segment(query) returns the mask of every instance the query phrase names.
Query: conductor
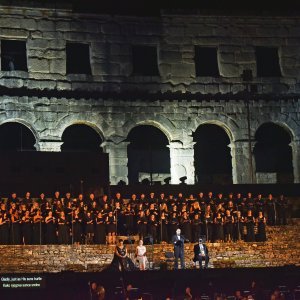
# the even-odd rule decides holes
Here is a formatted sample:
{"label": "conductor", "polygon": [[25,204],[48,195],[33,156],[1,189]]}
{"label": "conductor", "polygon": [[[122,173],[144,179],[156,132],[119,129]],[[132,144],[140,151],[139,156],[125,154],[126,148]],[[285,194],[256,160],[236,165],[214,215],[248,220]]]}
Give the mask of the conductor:
{"label": "conductor", "polygon": [[208,267],[209,257],[208,249],[207,247],[203,242],[202,238],[199,238],[199,243],[195,244],[194,247],[194,257],[193,261],[195,262],[195,267],[197,263],[198,260],[200,269],[202,269],[202,261],[206,262],[205,263],[204,268],[206,268]]}
{"label": "conductor", "polygon": [[172,242],[174,246],[174,250],[175,262],[174,269],[177,270],[178,268],[178,259],[180,259],[180,261],[181,269],[185,269],[184,254],[184,238],[181,234],[181,230],[179,229],[177,229],[175,235],[173,235],[172,240]]}

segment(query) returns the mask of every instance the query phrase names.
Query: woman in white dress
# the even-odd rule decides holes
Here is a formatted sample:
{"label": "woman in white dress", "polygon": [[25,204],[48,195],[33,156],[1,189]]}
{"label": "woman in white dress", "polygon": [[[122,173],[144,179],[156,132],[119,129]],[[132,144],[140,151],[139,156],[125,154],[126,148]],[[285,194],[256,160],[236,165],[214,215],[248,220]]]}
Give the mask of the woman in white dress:
{"label": "woman in white dress", "polygon": [[136,260],[139,264],[140,271],[141,270],[145,270],[146,266],[146,259],[147,261],[146,254],[146,248],[143,244],[143,240],[141,240],[140,239],[139,244],[136,248]]}

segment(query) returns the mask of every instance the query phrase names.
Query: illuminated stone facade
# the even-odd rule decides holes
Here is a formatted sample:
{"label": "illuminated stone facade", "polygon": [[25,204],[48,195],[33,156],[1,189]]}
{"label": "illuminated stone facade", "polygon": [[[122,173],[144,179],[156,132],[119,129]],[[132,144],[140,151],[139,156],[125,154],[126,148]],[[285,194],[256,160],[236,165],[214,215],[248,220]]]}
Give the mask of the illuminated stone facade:
{"label": "illuminated stone facade", "polygon": [[[152,125],[160,129],[169,139],[172,183],[179,183],[179,177],[186,175],[188,184],[194,184],[194,143],[192,135],[201,124],[215,124],[221,126],[229,136],[232,160],[233,183],[246,183],[257,182],[254,163],[254,178],[251,179],[249,141],[255,146],[254,135],[259,126],[266,122],[273,122],[285,128],[291,135],[293,156],[294,182],[300,182],[300,152],[299,148],[300,138],[300,18],[295,16],[283,17],[226,16],[188,15],[163,11],[159,17],[116,16],[72,13],[72,8],[0,7],[0,40],[25,40],[28,71],[0,71],[1,96],[0,101],[0,124],[7,122],[19,122],[31,129],[37,141],[36,148],[41,151],[60,151],[62,133],[67,127],[74,124],[85,124],[95,129],[103,140],[102,148],[109,154],[111,184],[115,184],[120,180],[127,182],[127,136],[131,129],[142,124]],[[132,45],[150,45],[156,47],[159,75],[155,76],[132,75]],[[91,74],[67,74],[66,63],[66,46],[68,42],[89,44]],[[257,64],[255,50],[257,46],[278,48],[281,77],[257,77]],[[217,59],[220,76],[195,76],[195,46],[212,47],[217,48]],[[242,78],[243,70],[251,70],[253,77],[248,81]],[[250,119],[247,123],[247,101],[249,105]],[[248,131],[250,125],[250,137]]]}

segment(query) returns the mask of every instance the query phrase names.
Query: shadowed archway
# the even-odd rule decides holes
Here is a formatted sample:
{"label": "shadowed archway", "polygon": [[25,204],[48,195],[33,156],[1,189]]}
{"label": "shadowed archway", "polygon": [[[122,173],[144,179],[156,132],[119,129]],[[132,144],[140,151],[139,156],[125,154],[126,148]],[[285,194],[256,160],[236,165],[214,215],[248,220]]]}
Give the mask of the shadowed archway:
{"label": "shadowed archway", "polygon": [[283,127],[274,123],[265,123],[258,128],[255,135],[255,138],[257,142],[254,149],[254,153],[256,166],[256,172],[267,173],[277,173],[277,183],[292,183],[293,181],[292,149],[289,145],[291,141],[291,134]]}
{"label": "shadowed archway", "polygon": [[16,122],[8,122],[0,125],[0,137],[1,141],[0,146],[0,151],[36,151],[35,145],[36,141],[35,137],[31,130],[26,126],[20,123]]}
{"label": "shadowed archway", "polygon": [[130,184],[139,183],[139,173],[150,173],[146,176],[151,181],[153,173],[160,174],[170,174],[170,152],[168,146],[168,140],[164,133],[156,127],[149,125],[141,125],[132,129],[128,135],[128,140],[130,143],[128,146],[128,176]]}
{"label": "shadowed archway", "polygon": [[195,170],[196,182],[210,184],[232,184],[232,169],[230,149],[228,146],[230,144],[230,140],[225,130],[220,126],[213,124],[204,124],[199,126],[193,135],[194,141],[196,144],[194,146]]}
{"label": "shadowed archway", "polygon": [[102,140],[100,136],[94,129],[87,125],[83,124],[75,124],[66,128],[62,135],[62,139],[63,143],[61,147],[62,152],[70,151],[81,152],[103,152],[102,148],[100,147]]}

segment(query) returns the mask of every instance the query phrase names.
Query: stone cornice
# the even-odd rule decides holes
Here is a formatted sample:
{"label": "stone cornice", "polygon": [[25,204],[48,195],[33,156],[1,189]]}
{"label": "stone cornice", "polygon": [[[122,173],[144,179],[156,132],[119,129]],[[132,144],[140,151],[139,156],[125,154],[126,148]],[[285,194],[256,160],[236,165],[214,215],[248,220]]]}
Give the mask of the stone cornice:
{"label": "stone cornice", "polygon": [[0,89],[0,96],[17,97],[36,97],[40,98],[44,97],[48,98],[81,99],[113,99],[127,101],[137,100],[154,101],[160,100],[161,101],[190,101],[194,100],[199,101],[242,101],[246,100],[253,101],[298,101],[300,97],[300,94],[275,94],[271,93],[265,94],[250,94],[245,92],[231,93],[225,93],[209,94],[185,92],[160,92],[152,93],[145,91],[124,91],[120,92],[106,91],[70,90],[42,89],[44,90],[34,89],[30,89],[25,87],[17,88],[10,88],[2,86]]}

